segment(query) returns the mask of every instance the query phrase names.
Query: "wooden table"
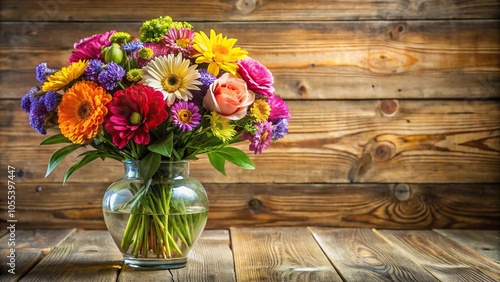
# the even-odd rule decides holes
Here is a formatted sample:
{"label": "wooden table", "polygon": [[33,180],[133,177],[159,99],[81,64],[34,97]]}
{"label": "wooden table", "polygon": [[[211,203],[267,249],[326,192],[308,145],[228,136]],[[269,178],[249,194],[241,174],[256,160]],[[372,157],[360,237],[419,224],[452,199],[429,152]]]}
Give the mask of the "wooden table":
{"label": "wooden table", "polygon": [[[500,231],[445,230],[384,230],[347,228],[299,227],[273,227],[257,228],[250,227],[225,230],[206,230],[191,253],[186,268],[168,271],[149,271],[133,269],[121,264],[121,255],[106,230],[15,230],[15,275],[10,274],[2,261],[1,281],[199,281],[414,281],[500,281]],[[3,260],[11,254],[8,245],[12,232],[0,238]]]}

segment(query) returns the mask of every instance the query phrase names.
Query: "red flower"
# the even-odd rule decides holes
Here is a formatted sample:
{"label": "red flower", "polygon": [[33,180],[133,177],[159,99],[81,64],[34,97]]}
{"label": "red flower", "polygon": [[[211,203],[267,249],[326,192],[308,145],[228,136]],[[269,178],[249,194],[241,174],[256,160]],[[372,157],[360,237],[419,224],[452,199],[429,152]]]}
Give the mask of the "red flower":
{"label": "red flower", "polygon": [[139,84],[130,87],[125,90],[121,90],[116,92],[109,108],[109,112],[105,126],[105,129],[111,134],[114,144],[120,149],[124,148],[129,140],[133,139],[136,144],[147,145],[150,140],[149,131],[160,124],[168,118],[168,114],[165,108],[165,101],[162,93],[146,85]]}

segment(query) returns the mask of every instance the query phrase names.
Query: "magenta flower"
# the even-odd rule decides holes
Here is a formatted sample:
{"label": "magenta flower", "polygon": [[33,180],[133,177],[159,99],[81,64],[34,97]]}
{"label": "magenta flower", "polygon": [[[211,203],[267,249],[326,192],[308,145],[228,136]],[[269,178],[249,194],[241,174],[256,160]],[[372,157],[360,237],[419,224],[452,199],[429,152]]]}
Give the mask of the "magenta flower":
{"label": "magenta flower", "polygon": [[123,149],[127,144],[129,140],[133,140],[136,144],[148,145],[150,141],[149,131],[160,124],[168,118],[168,114],[165,108],[165,102],[162,93],[146,85],[138,84],[130,87],[125,90],[121,90],[114,93],[114,97],[110,104],[107,120],[104,128],[111,134],[113,142],[119,149]]}
{"label": "magenta flower", "polygon": [[271,96],[267,101],[271,109],[270,115],[268,119],[269,120],[275,120],[280,118],[284,118],[288,121],[290,120],[290,116],[289,109],[286,103],[280,98],[276,96]]}
{"label": "magenta flower", "polygon": [[258,128],[253,134],[247,133],[243,134],[239,137],[243,140],[250,140],[249,150],[254,152],[256,154],[262,154],[264,150],[268,148],[272,140],[273,134],[273,124],[270,122],[259,123],[254,125]]}
{"label": "magenta flower", "polygon": [[193,46],[194,31],[191,29],[183,28],[178,29],[174,28],[170,29],[167,34],[163,39],[166,45],[170,50],[175,55],[180,52],[186,57],[190,57],[194,51]]}
{"label": "magenta flower", "polygon": [[102,61],[101,48],[106,47],[110,45],[109,37],[117,31],[113,30],[102,34],[97,34],[87,38],[85,38],[74,44],[74,48],[68,61],[70,65],[71,64],[80,60],[101,59]]}
{"label": "magenta flower", "polygon": [[171,108],[172,112],[172,116],[174,124],[180,128],[184,132],[193,130],[200,122],[201,118],[198,107],[193,103],[181,100],[178,100]]}
{"label": "magenta flower", "polygon": [[258,94],[268,98],[274,94],[275,90],[273,86],[274,80],[272,74],[266,67],[256,60],[249,57],[247,59],[238,61],[238,72],[248,85],[248,89]]}

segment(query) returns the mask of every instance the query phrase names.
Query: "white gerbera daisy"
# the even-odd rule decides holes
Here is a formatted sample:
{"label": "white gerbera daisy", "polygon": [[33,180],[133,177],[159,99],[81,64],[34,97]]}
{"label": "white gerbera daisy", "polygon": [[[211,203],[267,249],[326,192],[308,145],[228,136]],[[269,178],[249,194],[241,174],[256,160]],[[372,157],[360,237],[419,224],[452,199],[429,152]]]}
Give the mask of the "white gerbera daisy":
{"label": "white gerbera daisy", "polygon": [[145,84],[163,93],[165,99],[169,107],[174,103],[176,99],[187,101],[193,98],[190,90],[201,90],[197,85],[203,84],[197,79],[201,77],[197,69],[197,65],[190,66],[190,61],[187,59],[183,59],[182,54],[178,52],[177,56],[170,54],[167,56],[164,55],[156,57],[145,66],[143,68],[144,73],[143,78]]}

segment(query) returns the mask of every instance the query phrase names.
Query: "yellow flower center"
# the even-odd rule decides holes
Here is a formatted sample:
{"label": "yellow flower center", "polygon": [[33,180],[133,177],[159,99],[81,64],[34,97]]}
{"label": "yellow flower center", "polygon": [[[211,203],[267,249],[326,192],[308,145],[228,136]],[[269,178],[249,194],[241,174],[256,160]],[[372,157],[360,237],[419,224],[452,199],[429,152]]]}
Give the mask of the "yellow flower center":
{"label": "yellow flower center", "polygon": [[178,90],[181,86],[181,78],[176,74],[167,74],[163,79],[161,82],[163,87],[167,92],[172,93]]}
{"label": "yellow flower center", "polygon": [[215,61],[220,63],[224,63],[226,55],[230,54],[228,48],[222,45],[215,45],[213,49],[214,57]]}
{"label": "yellow flower center", "polygon": [[186,109],[182,109],[178,111],[177,116],[178,120],[182,123],[186,123],[186,124],[190,123],[192,118],[192,112]]}
{"label": "yellow flower center", "polygon": [[91,103],[89,101],[85,101],[81,103],[77,111],[77,115],[80,120],[84,120],[91,116],[92,111],[93,111]]}
{"label": "yellow flower center", "polygon": [[265,139],[266,140],[268,136],[268,132],[266,131],[262,133],[261,138],[261,143],[265,143]]}
{"label": "yellow flower center", "polygon": [[142,117],[140,113],[136,112],[135,112],[130,116],[130,120],[129,118],[131,124],[134,125],[140,124],[142,120]]}
{"label": "yellow flower center", "polygon": [[176,45],[183,48],[187,48],[189,47],[189,43],[191,42],[189,38],[181,38],[177,40],[176,41]]}

